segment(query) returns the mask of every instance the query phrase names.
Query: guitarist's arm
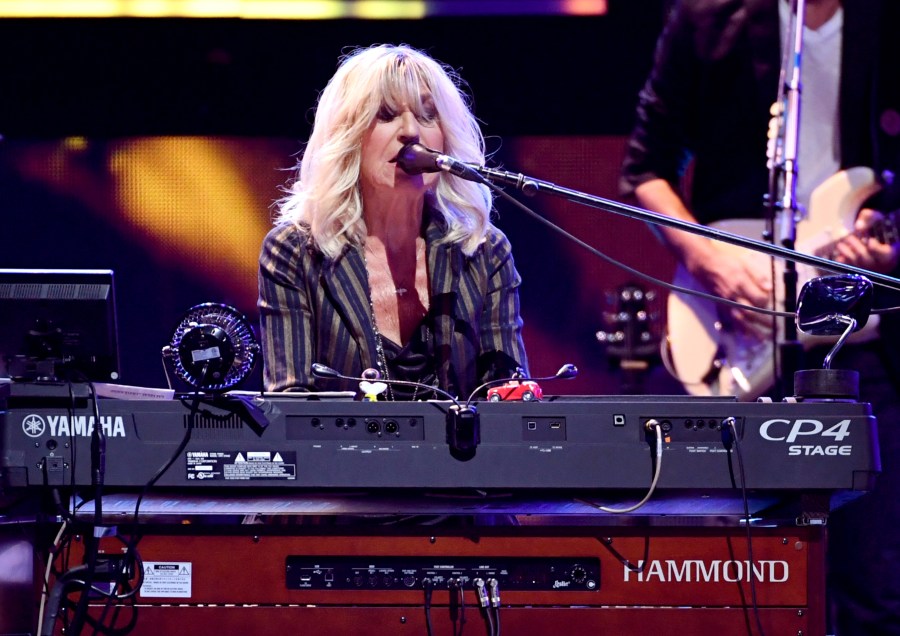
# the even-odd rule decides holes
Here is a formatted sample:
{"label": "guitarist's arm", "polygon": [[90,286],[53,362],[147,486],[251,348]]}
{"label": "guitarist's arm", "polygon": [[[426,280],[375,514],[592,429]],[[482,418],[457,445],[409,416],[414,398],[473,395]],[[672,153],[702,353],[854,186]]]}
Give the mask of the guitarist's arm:
{"label": "guitarist's arm", "polygon": [[[747,267],[743,261],[721,250],[715,241],[672,228],[655,228],[676,257],[693,277],[702,283],[712,294],[732,300],[761,307],[770,307],[771,287],[768,278]],[[697,224],[696,219],[667,180],[656,178],[642,183],[635,188],[635,195],[641,206],[652,211]],[[771,325],[770,319],[761,314],[731,310],[731,316],[738,324],[749,325],[756,323]]]}

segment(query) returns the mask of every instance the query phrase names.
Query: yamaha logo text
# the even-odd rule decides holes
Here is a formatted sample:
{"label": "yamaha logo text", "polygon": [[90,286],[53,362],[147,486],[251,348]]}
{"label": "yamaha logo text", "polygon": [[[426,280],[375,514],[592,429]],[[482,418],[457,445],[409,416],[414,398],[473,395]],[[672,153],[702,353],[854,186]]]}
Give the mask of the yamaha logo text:
{"label": "yamaha logo text", "polygon": [[[88,437],[92,435],[95,422],[95,416],[46,415],[30,414],[22,419],[22,429],[25,435],[32,438],[37,438],[47,433],[52,437]],[[124,420],[122,416],[100,416],[100,425],[107,437],[126,437]]]}

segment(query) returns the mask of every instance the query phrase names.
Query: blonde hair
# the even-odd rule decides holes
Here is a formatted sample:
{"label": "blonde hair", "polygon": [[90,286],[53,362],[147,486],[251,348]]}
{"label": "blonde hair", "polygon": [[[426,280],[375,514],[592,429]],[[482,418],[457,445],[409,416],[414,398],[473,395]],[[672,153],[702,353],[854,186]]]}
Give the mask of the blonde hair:
{"label": "blonde hair", "polygon": [[[319,97],[313,129],[298,167],[296,178],[287,189],[287,195],[278,202],[277,221],[294,223],[308,233],[320,251],[335,259],[347,245],[361,245],[366,235],[359,183],[362,139],[383,104],[409,103],[412,108],[421,108],[421,92],[428,91],[432,98],[444,140],[443,152],[464,161],[483,165],[485,148],[483,135],[470,108],[463,81],[454,71],[420,51],[405,45],[377,45],[355,50],[343,57],[337,71]],[[448,229],[444,242],[458,243],[465,254],[471,255],[484,239],[489,228],[492,197],[487,187],[441,172],[434,190],[426,195],[429,206],[442,217]]]}

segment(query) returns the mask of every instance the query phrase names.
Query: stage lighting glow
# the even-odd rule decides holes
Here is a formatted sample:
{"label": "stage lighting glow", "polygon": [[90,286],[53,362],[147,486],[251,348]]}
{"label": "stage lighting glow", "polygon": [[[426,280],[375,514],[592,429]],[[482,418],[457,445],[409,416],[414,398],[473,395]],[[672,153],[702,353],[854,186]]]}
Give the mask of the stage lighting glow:
{"label": "stage lighting glow", "polygon": [[446,15],[601,15],[607,13],[607,0],[455,0],[78,0],[0,0],[0,17],[39,18],[80,17],[84,18],[121,17],[156,18],[172,17],[199,18],[290,19],[306,20],[351,18],[356,19],[416,19]]}

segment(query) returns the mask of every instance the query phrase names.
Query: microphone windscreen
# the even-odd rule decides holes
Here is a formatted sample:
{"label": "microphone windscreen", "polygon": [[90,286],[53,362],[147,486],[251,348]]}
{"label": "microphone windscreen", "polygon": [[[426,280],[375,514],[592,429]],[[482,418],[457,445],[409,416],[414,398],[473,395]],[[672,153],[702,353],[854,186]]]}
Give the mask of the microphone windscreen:
{"label": "microphone windscreen", "polygon": [[402,147],[396,158],[398,164],[405,173],[412,175],[416,175],[424,173],[430,173],[441,171],[436,162],[439,153],[417,143],[408,143]]}

